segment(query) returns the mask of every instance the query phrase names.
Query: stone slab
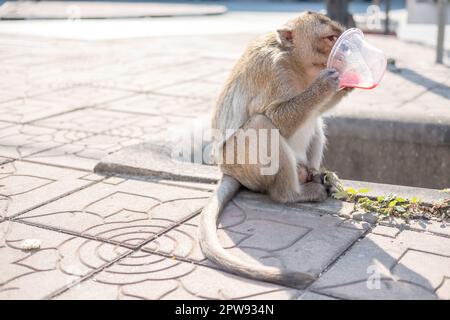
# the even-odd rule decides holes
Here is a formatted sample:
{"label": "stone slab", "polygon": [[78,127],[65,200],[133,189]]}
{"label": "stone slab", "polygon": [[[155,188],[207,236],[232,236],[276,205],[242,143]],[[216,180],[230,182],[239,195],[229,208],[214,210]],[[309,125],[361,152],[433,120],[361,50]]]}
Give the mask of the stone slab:
{"label": "stone slab", "polygon": [[[303,272],[308,272],[318,275],[335,259],[343,252],[367,230],[369,224],[361,225],[348,223],[345,219],[327,214],[312,213],[307,209],[293,208],[278,204],[266,205],[265,196],[258,194],[259,201],[250,201],[244,197],[238,196],[226,208],[221,217],[219,227],[219,237],[222,245],[233,254],[251,263],[275,266],[280,268]],[[155,252],[188,260],[214,267],[203,255],[198,243],[198,215],[196,217],[169,231],[143,247],[144,251]]]}
{"label": "stone slab", "polygon": [[95,88],[83,86],[77,86],[77,87],[55,90],[51,92],[28,98],[22,98],[16,99],[6,102],[0,103],[0,120],[17,123],[28,123],[80,108],[93,106],[120,98],[130,96],[130,92],[101,88]]}
{"label": "stone slab", "polygon": [[0,155],[0,165],[2,165],[8,162],[10,162],[14,160],[10,158],[2,157]]}
{"label": "stone slab", "polygon": [[[15,222],[6,221],[0,224],[0,257],[0,299],[41,299],[50,297],[55,293],[67,287],[75,285],[85,276],[106,265],[111,261],[129,252],[127,249],[96,241],[72,236]],[[41,245],[39,249],[28,251],[22,250],[21,244],[24,239],[40,239]]]}
{"label": "stone slab", "polygon": [[56,297],[56,299],[149,299],[153,300],[164,299],[176,300],[185,299],[259,299],[268,300],[293,299],[300,295],[300,291],[276,285],[246,279],[213,269],[144,252],[138,251],[124,259],[107,268],[90,279]]}
{"label": "stone slab", "polygon": [[0,166],[0,194],[8,199],[8,205],[1,213],[0,217],[12,217],[26,211],[79,189],[91,183],[91,181],[82,179],[88,173],[80,171],[48,166],[20,161],[14,162],[10,162]]}
{"label": "stone slab", "polygon": [[17,219],[65,231],[132,247],[136,247],[149,240],[199,211],[204,205],[211,193],[202,191],[141,181],[123,179],[113,177],[103,181],[22,215]]}
{"label": "stone slab", "polygon": [[227,10],[225,6],[215,5],[170,4],[164,3],[129,3],[107,2],[82,2],[72,1],[68,2],[58,1],[44,1],[36,2],[28,1],[24,2],[12,1],[7,1],[0,8],[0,19],[68,19],[75,20],[79,19],[126,18],[160,17],[181,16],[191,16],[214,15],[224,14]]}
{"label": "stone slab", "polygon": [[129,113],[162,117],[171,116],[176,116],[191,117],[202,112],[206,112],[212,109],[213,103],[205,102],[205,98],[198,98],[191,96],[177,96],[167,95],[145,94],[139,94],[129,98],[105,104],[100,107],[102,108]]}
{"label": "stone slab", "polygon": [[6,157],[17,159],[21,159],[32,155],[41,152],[54,148],[60,147],[88,137],[92,135],[92,133],[72,130],[59,130],[51,128],[47,128],[30,125],[17,125],[3,129],[0,129],[0,155]]}
{"label": "stone slab", "polygon": [[37,162],[52,165],[60,166],[77,169],[92,171],[100,159],[113,152],[128,146],[137,144],[142,142],[142,140],[138,138],[133,138],[103,134],[98,134],[67,144],[34,154],[29,156],[28,159]]}
{"label": "stone slab", "polygon": [[449,299],[450,295],[448,283],[450,268],[450,238],[406,230],[402,231],[390,230],[386,227],[376,227],[373,232],[357,243],[331,268],[311,287],[315,292],[327,294],[337,297],[347,299]]}
{"label": "stone slab", "polygon": [[173,179],[185,181],[204,182],[214,182],[221,178],[221,174],[216,166],[212,166],[196,164],[174,160],[171,155],[172,149],[170,145],[164,146],[161,142],[148,142],[140,144],[123,149],[104,158],[97,164],[94,170],[98,173],[109,174],[123,174],[133,176],[154,177],[156,176],[165,179]]}

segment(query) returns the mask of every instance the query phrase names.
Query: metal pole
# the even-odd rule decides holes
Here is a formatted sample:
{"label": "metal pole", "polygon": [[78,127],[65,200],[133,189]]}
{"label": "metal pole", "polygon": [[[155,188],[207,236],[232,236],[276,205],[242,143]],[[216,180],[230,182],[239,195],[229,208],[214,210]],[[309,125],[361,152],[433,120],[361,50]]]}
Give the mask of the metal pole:
{"label": "metal pole", "polygon": [[390,25],[389,17],[389,13],[391,6],[391,0],[386,0],[385,9],[385,28],[384,33],[385,35],[389,34],[389,23]]}
{"label": "metal pole", "polygon": [[440,64],[443,64],[444,51],[444,43],[445,33],[447,7],[447,0],[438,0],[438,8],[437,6],[438,14],[438,22],[437,20],[438,25],[437,46],[436,58],[436,62]]}

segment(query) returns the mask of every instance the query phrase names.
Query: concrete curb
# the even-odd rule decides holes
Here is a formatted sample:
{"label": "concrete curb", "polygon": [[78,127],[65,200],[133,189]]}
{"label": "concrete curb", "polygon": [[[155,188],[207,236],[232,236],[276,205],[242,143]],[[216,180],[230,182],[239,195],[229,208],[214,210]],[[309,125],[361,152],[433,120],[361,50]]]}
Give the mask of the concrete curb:
{"label": "concrete curb", "polygon": [[[193,164],[192,163],[173,161],[170,156],[169,148],[147,142],[125,148],[104,158],[98,163],[94,169],[96,173],[104,175],[121,175],[129,177],[173,180],[206,183],[215,183],[220,179],[221,174],[217,166]],[[417,197],[422,201],[426,203],[432,203],[443,199],[447,196],[437,190],[422,188],[357,181],[348,180],[344,180],[344,186],[356,188],[354,189],[367,188],[371,191],[366,195],[370,197],[375,197],[392,193],[405,198]]]}
{"label": "concrete curb", "polygon": [[450,186],[450,127],[450,123],[439,123],[423,120],[402,122],[384,119],[375,119],[339,116],[326,119],[327,127],[328,147],[326,151],[324,165],[328,168],[337,172],[342,178],[400,185],[440,189]]}

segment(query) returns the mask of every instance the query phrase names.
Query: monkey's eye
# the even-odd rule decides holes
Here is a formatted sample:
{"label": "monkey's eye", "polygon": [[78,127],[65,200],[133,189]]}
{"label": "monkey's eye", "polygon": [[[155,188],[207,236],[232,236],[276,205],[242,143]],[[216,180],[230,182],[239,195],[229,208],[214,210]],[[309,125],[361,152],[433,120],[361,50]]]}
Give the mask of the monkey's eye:
{"label": "monkey's eye", "polygon": [[333,35],[326,38],[333,43],[337,40],[337,36]]}

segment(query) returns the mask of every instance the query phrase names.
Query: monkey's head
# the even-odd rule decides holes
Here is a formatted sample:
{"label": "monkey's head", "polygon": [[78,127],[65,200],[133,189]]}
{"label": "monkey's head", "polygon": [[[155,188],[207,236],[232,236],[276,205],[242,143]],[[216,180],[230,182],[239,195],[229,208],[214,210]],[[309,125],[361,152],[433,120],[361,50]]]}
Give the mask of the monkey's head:
{"label": "monkey's head", "polygon": [[287,50],[291,52],[291,57],[296,61],[298,65],[305,68],[312,69],[318,72],[326,67],[327,60],[330,54],[332,48],[338,37],[344,32],[345,28],[340,24],[332,20],[325,15],[318,13],[308,11],[303,13],[298,17],[290,21],[282,28],[277,31],[278,42]]}

